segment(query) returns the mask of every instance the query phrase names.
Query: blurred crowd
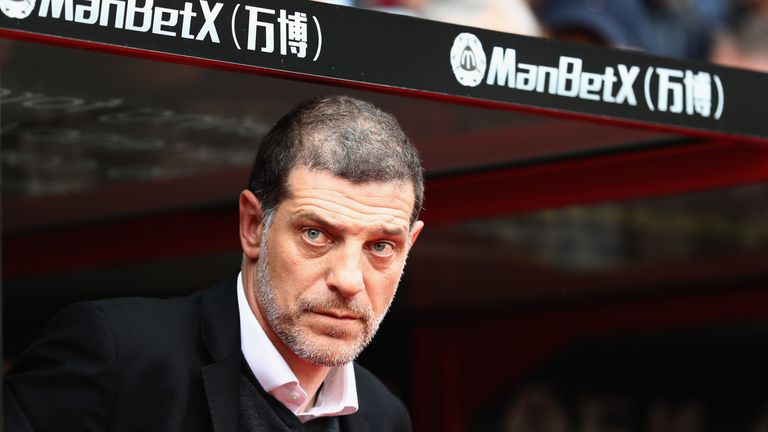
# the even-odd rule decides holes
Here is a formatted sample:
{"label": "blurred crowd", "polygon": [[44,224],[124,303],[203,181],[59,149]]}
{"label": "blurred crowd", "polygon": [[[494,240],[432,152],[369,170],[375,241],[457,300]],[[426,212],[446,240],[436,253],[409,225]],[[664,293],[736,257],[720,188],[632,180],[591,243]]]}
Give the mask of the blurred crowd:
{"label": "blurred crowd", "polygon": [[338,0],[326,1],[330,3],[369,8],[469,26],[532,36],[546,37],[639,50],[655,55],[713,62],[729,66],[768,72],[768,0]]}

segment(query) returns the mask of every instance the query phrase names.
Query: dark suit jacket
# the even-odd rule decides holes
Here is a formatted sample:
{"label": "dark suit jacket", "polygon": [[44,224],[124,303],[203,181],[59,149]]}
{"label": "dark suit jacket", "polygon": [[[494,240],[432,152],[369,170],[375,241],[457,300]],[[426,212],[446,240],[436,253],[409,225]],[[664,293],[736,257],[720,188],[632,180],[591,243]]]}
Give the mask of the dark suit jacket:
{"label": "dark suit jacket", "polygon": [[[185,431],[237,432],[238,387],[241,359],[236,283],[233,279],[207,290],[179,299],[118,299],[76,304],[61,312],[27,351],[15,363],[4,379],[4,418],[6,432],[27,431]],[[340,418],[342,431],[411,431],[410,419],[404,405],[364,368],[354,365],[360,409],[357,413]]]}

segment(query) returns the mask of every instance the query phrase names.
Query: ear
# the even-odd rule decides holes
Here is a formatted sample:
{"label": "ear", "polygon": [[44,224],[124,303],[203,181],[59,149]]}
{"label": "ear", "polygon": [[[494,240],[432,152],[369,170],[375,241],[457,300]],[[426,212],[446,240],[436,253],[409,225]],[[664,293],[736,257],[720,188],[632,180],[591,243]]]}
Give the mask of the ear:
{"label": "ear", "polygon": [[418,237],[424,226],[424,222],[419,220],[413,224],[413,226],[409,234],[410,240],[410,247],[412,247],[416,241]]}
{"label": "ear", "polygon": [[263,214],[260,201],[250,190],[243,190],[239,197],[239,232],[242,249],[244,253],[250,260],[258,260],[260,243],[263,227]]}

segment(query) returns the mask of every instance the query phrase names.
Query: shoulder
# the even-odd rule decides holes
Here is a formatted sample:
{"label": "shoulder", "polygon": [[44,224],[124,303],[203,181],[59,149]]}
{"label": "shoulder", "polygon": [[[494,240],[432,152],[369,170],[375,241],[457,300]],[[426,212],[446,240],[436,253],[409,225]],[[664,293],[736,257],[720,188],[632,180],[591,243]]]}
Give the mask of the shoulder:
{"label": "shoulder", "polygon": [[[22,425],[35,430],[107,430],[111,424],[141,425],[123,430],[155,430],[147,425],[193,407],[205,407],[205,395],[199,369],[212,360],[203,339],[204,305],[215,306],[222,302],[217,297],[229,299],[235,295],[230,283],[221,285],[186,297],[170,299],[126,298],[77,303],[66,308],[55,317],[32,345],[14,363],[4,378],[6,430]],[[219,307],[209,320],[220,320],[233,313],[231,305]],[[240,329],[228,322],[223,331],[225,336]],[[153,408],[143,416],[135,417],[135,413],[147,407]]]}
{"label": "shoulder", "polygon": [[76,308],[96,310],[102,316],[110,337],[118,349],[127,352],[126,356],[143,355],[168,359],[177,358],[183,353],[191,354],[186,357],[197,361],[208,360],[208,342],[213,341],[213,349],[223,344],[227,347],[236,345],[239,351],[239,320],[235,279],[226,280],[211,288],[183,297],[163,299],[143,298],[124,298],[104,300],[77,305]]}
{"label": "shoulder", "polygon": [[204,291],[186,297],[165,299],[153,298],[120,298],[87,302],[72,305],[69,308],[87,313],[91,311],[98,311],[109,324],[113,328],[119,329],[123,326],[129,326],[133,329],[145,327],[159,329],[167,328],[177,322],[182,321],[195,320],[199,318],[200,300]]}
{"label": "shoulder", "polygon": [[150,345],[164,337],[170,337],[179,330],[185,330],[185,333],[198,326],[199,316],[200,293],[188,297],[168,299],[148,298],[120,298],[81,302],[70,305],[57,314],[49,323],[44,333],[59,332],[63,329],[73,330],[75,335],[84,330],[91,337],[100,333],[118,343]]}
{"label": "shoulder", "polygon": [[26,364],[25,360],[50,350],[63,350],[74,355],[79,353],[86,354],[99,353],[99,357],[115,357],[122,348],[157,346],[161,347],[169,340],[177,341],[181,329],[187,334],[192,328],[199,327],[199,307],[201,292],[187,297],[175,299],[123,298],[80,302],[68,306],[54,316],[29,349],[14,364],[14,369]]}
{"label": "shoulder", "polygon": [[[120,401],[139,395],[169,394],[173,389],[168,383],[182,375],[188,375],[188,360],[179,358],[175,354],[194,346],[191,339],[178,333],[172,336],[167,330],[178,322],[194,323],[188,318],[195,314],[181,311],[188,309],[191,303],[133,298],[76,303],[66,308],[54,317],[35,341],[13,364],[4,378],[5,408],[9,414],[5,421],[6,430],[17,429],[26,424],[30,430],[108,430]],[[157,400],[155,396],[142,396],[144,400]]]}
{"label": "shoulder", "polygon": [[[99,300],[77,303],[66,308],[53,320],[52,324],[62,321],[82,319],[89,316],[96,315],[101,317],[111,331],[120,331],[127,328],[134,333],[145,329],[149,332],[161,334],[173,334],[175,330],[182,330],[187,334],[201,319],[201,313],[207,299],[218,297],[228,297],[236,298],[234,282],[227,280],[207,289],[199,291],[183,297],[163,298],[130,297]],[[221,313],[229,313],[232,311],[226,310]],[[214,299],[214,304],[221,301]]]}
{"label": "shoulder", "polygon": [[229,284],[223,283],[214,287],[183,297],[165,299],[132,297],[79,302],[66,307],[53,318],[31,346],[14,363],[11,372],[15,372],[37,362],[27,361],[60,350],[74,356],[81,355],[119,362],[124,364],[143,356],[174,358],[174,353],[181,352],[185,349],[200,352],[202,320],[202,304],[205,298],[218,291],[226,291]]}
{"label": "shoulder", "polygon": [[411,431],[411,421],[407,409],[401,400],[396,396],[377,378],[369,371],[365,368],[354,362],[355,372],[355,378],[357,386],[358,394],[359,409],[358,413],[369,420],[369,424],[381,424],[383,418],[387,420],[393,431]]}

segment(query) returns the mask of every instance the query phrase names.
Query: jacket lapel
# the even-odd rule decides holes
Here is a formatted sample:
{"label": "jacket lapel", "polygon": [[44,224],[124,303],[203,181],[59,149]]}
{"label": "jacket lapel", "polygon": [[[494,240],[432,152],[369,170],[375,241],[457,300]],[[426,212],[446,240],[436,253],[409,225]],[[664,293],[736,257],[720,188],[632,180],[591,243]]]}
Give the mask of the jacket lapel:
{"label": "jacket lapel", "polygon": [[236,432],[239,400],[239,379],[241,360],[239,314],[237,304],[236,279],[232,278],[207,291],[201,301],[202,337],[215,363],[201,367],[201,371],[214,429],[215,432]]}
{"label": "jacket lapel", "polygon": [[372,430],[368,422],[363,415],[362,416],[359,412],[354,414],[339,417],[339,421],[340,427],[341,432],[368,432]]}

